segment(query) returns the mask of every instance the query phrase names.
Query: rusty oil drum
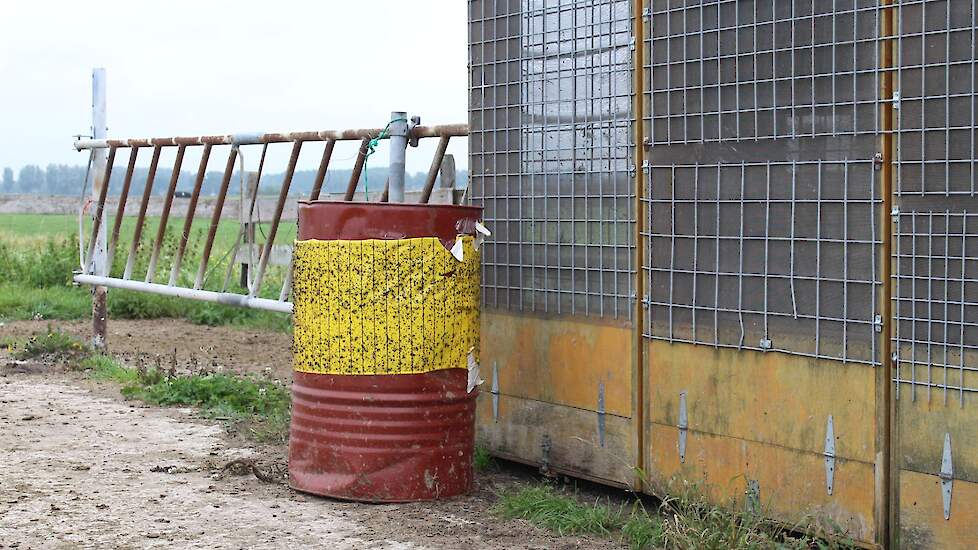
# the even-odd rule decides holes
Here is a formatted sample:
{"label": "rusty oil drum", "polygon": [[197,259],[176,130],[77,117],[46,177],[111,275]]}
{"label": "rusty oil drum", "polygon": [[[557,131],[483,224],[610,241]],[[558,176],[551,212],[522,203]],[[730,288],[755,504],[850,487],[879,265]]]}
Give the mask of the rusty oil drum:
{"label": "rusty oil drum", "polygon": [[[468,372],[462,367],[417,374],[337,375],[294,371],[289,449],[289,480],[293,489],[319,495],[366,502],[402,502],[431,500],[463,494],[471,490],[473,479],[474,422],[477,391],[467,392]],[[338,240],[395,239],[436,236],[449,247],[458,234],[473,234],[475,224],[481,217],[481,208],[466,206],[300,201],[298,213],[298,239]]]}

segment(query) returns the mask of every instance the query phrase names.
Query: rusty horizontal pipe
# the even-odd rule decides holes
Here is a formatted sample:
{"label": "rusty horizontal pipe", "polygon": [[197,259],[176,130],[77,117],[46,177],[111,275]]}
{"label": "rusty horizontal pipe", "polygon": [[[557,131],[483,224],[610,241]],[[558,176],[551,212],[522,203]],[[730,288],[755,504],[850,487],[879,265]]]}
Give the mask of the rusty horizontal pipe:
{"label": "rusty horizontal pipe", "polygon": [[[164,146],[225,145],[243,145],[277,143],[304,141],[350,141],[375,138],[382,133],[382,128],[364,129],[331,130],[277,133],[236,134],[203,136],[125,139],[82,139],[74,142],[74,147],[79,150],[115,147],[123,148],[130,147]],[[430,126],[416,126],[410,131],[409,138],[456,137],[468,136],[469,127],[467,123]]]}

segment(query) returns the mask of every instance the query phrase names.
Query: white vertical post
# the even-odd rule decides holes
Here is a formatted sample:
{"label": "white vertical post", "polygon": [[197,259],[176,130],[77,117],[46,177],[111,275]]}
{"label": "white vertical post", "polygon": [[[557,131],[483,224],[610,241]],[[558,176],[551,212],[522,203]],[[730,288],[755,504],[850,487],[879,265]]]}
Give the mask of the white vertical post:
{"label": "white vertical post", "polygon": [[406,112],[391,112],[391,120],[389,133],[391,148],[389,166],[389,203],[404,203],[404,186],[406,159],[406,150],[408,143],[408,126]]}
{"label": "white vertical post", "polygon": [[[94,139],[105,139],[107,135],[106,108],[106,73],[104,68],[95,68],[92,72],[92,125],[91,134]],[[106,350],[107,302],[107,287],[96,285],[93,289],[93,348],[100,350]],[[94,276],[107,276],[109,267],[107,263],[106,236],[107,219],[104,215],[98,229],[92,262]],[[94,149],[92,200],[98,202],[106,170],[107,154],[104,148]],[[95,208],[91,209],[94,217]]]}

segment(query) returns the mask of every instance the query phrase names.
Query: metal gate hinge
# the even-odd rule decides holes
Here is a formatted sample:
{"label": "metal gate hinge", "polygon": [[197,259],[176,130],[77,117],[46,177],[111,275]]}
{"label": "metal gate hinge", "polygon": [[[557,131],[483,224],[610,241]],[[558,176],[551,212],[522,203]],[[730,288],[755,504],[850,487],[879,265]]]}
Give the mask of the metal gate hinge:
{"label": "metal gate hinge", "polygon": [[899,208],[898,206],[894,206],[891,211],[891,216],[893,224],[898,224],[899,222],[899,218],[901,213]]}
{"label": "metal gate hinge", "polygon": [[834,487],[834,476],[836,459],[835,448],[835,442],[833,416],[829,415],[827,422],[824,453],[825,461],[826,483],[827,494],[832,496]]}
{"label": "metal gate hinge", "polygon": [[878,314],[874,316],[874,326],[875,332],[880,333],[882,332],[883,327],[883,323],[882,316]]}
{"label": "metal gate hinge", "polygon": [[598,435],[600,448],[605,446],[605,424],[606,420],[605,401],[605,387],[604,383],[599,383],[598,390],[597,405]]}
{"label": "metal gate hinge", "polygon": [[633,51],[636,47],[636,43],[635,38],[634,36],[630,38],[629,44],[629,48]]}
{"label": "metal gate hinge", "polygon": [[901,94],[899,90],[893,91],[892,101],[892,105],[894,110],[899,110],[901,107]]}
{"label": "metal gate hinge", "polygon": [[678,437],[678,444],[679,458],[681,463],[685,463],[685,458],[687,442],[688,423],[687,408],[687,391],[682,391],[679,396],[679,415],[678,428],[679,432]]}
{"label": "metal gate hinge", "polygon": [[495,422],[498,422],[499,414],[499,380],[497,363],[494,360],[493,365],[491,389],[493,418]]}
{"label": "metal gate hinge", "polygon": [[942,461],[941,470],[939,476],[941,480],[941,484],[943,500],[943,512],[945,520],[949,520],[951,508],[951,504],[953,485],[953,471],[951,441],[950,434],[946,432],[945,437]]}
{"label": "metal gate hinge", "polygon": [[648,19],[651,17],[652,13],[651,8],[645,8],[642,13],[643,18]]}

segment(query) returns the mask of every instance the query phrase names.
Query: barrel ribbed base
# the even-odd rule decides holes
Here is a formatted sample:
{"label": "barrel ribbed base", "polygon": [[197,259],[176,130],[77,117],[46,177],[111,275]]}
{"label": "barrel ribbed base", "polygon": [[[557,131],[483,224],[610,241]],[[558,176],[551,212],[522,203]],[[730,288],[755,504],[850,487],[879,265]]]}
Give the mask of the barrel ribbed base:
{"label": "barrel ribbed base", "polygon": [[289,453],[290,485],[298,491],[357,501],[378,502],[404,502],[433,500],[463,494],[471,490],[473,479],[474,416],[476,392],[466,393],[467,371],[463,369],[448,369],[422,374],[372,375],[331,375],[294,372]]}

